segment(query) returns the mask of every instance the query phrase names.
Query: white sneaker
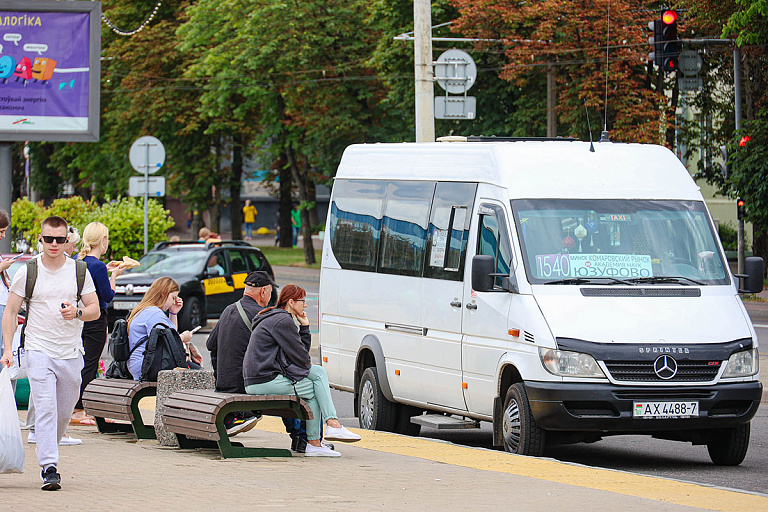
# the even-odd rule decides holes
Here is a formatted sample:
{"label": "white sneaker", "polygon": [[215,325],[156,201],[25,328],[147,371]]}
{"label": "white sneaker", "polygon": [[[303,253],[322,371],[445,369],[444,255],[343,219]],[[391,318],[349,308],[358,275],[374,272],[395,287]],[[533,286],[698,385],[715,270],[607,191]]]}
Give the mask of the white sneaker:
{"label": "white sneaker", "polygon": [[305,456],[310,457],[340,457],[341,453],[333,450],[325,445],[321,445],[320,448],[310,444],[307,444]]}
{"label": "white sneaker", "polygon": [[331,427],[326,425],[324,438],[331,441],[352,442],[360,441],[362,437],[350,431],[343,426],[339,428]]}
{"label": "white sneaker", "polygon": [[[65,434],[60,441],[59,445],[63,446],[74,445],[81,445],[83,440],[71,437],[67,434]],[[36,436],[35,431],[30,431],[27,442],[30,444],[36,444]]]}
{"label": "white sneaker", "polygon": [[61,440],[60,439],[59,445],[63,446],[74,445],[78,445],[82,444],[82,440],[80,439],[74,438],[68,435],[69,434],[64,434],[64,435]]}

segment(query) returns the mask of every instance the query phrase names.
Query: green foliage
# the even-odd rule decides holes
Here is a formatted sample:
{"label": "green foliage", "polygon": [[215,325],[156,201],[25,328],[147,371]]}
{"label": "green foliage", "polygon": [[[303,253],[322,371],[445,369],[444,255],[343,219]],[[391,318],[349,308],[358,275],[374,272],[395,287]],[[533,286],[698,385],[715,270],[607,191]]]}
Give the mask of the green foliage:
{"label": "green foliage", "polygon": [[[33,203],[26,198],[15,201],[12,206],[14,239],[25,239],[32,248],[36,246],[42,220],[52,215],[62,216],[81,233],[88,223],[97,221],[106,225],[110,231],[109,258],[113,254],[120,258],[125,255],[137,259],[143,255],[143,224],[144,220],[143,199],[122,197],[99,206],[94,200],[85,201],[79,196],[57,200],[49,207],[44,207],[43,202]],[[148,207],[148,223],[149,247],[166,239],[165,232],[176,224],[158,201],[150,199]]]}
{"label": "green foliage", "polygon": [[729,223],[720,223],[718,227],[718,231],[719,237],[723,246],[724,250],[729,251],[733,251],[737,250],[738,240],[738,233],[736,229]]}

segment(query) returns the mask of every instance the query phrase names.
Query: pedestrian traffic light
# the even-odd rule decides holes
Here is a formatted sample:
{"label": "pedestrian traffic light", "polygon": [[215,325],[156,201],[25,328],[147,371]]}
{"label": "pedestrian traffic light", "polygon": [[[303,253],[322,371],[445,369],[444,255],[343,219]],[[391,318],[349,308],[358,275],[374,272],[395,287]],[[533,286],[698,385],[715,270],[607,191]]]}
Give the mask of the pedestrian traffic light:
{"label": "pedestrian traffic light", "polygon": [[678,40],[677,21],[677,13],[673,10],[665,10],[662,14],[661,21],[662,29],[661,27],[662,35],[661,33],[662,46],[661,50],[662,56],[662,69],[666,72],[676,71],[678,67],[678,58],[680,49]]}
{"label": "pedestrian traffic light", "polygon": [[737,198],[737,219],[739,220],[743,220],[746,216],[745,202],[741,198]]}

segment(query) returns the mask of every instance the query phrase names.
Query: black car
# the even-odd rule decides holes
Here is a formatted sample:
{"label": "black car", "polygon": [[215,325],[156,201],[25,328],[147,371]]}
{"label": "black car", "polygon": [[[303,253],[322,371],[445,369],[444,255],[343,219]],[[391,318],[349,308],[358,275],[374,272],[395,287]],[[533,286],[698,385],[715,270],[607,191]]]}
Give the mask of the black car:
{"label": "black car", "polygon": [[179,296],[184,300],[184,305],[178,316],[180,332],[200,325],[204,326],[209,318],[218,318],[223,310],[243,296],[244,282],[250,272],[258,270],[265,271],[274,279],[273,270],[261,250],[244,241],[216,241],[203,244],[198,242],[161,242],[139,260],[140,266],[129,270],[117,277],[115,296],[108,310],[109,326],[113,324],[115,319],[127,316],[143,297],[151,285],[157,278],[166,276],[174,279],[180,286]]}

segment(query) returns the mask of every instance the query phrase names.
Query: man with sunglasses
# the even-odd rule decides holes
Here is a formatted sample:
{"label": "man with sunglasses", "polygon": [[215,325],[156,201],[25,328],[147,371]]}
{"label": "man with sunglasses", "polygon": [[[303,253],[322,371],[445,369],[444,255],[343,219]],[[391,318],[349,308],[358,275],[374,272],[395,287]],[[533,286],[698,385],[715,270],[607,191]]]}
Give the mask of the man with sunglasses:
{"label": "man with sunglasses", "polygon": [[[59,490],[61,479],[56,467],[59,461],[58,444],[66,429],[78,398],[83,364],[82,332],[83,322],[97,319],[100,315],[98,299],[92,277],[86,272],[81,296],[82,308],[77,302],[77,287],[76,262],[66,254],[65,247],[68,241],[68,224],[62,217],[50,216],[42,222],[40,240],[43,246],[42,256],[37,260],[37,274],[29,305],[24,334],[30,390],[36,406],[36,437],[38,462],[42,469],[43,490]],[[13,365],[11,345],[16,326],[16,316],[25,298],[28,265],[19,269],[12,280],[8,301],[3,319],[3,331],[4,349],[0,365]]]}

